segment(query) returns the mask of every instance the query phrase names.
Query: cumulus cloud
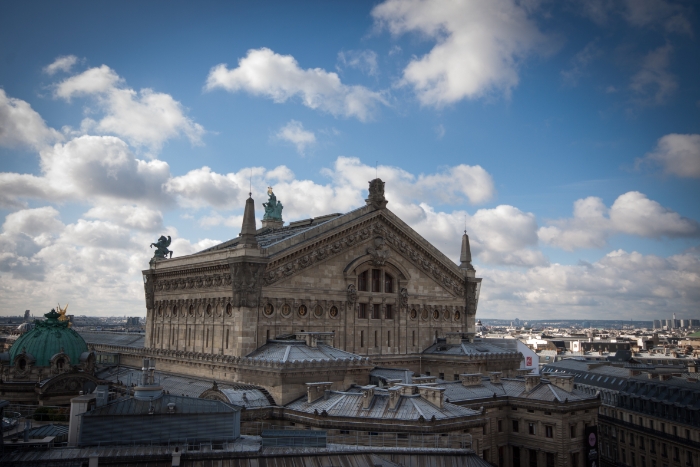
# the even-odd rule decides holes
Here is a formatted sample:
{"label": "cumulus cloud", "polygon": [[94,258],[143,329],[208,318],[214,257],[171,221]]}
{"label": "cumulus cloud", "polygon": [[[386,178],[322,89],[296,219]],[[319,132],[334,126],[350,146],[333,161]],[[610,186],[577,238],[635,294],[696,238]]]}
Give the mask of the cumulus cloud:
{"label": "cumulus cloud", "polygon": [[355,68],[370,76],[376,76],[379,74],[377,53],[371,50],[351,50],[347,51],[342,51],[338,53],[338,60],[341,65],[339,68]]}
{"label": "cumulus cloud", "polygon": [[307,148],[316,144],[316,138],[314,133],[303,128],[303,124],[301,122],[294,120],[290,120],[287,124],[280,128],[280,130],[275,135],[277,139],[288,142],[294,145],[300,155],[304,155]]}
{"label": "cumulus cloud", "polygon": [[25,147],[37,150],[41,149],[54,142],[62,140],[62,134],[47,126],[42,117],[25,101],[7,96],[4,90],[0,88],[0,146],[13,148],[18,147]]}
{"label": "cumulus cloud", "polygon": [[72,54],[67,56],[60,56],[55,59],[55,61],[45,67],[43,70],[46,74],[52,75],[59,71],[65,72],[66,73],[70,72],[72,67],[78,62],[78,58]]}
{"label": "cumulus cloud", "polygon": [[363,122],[371,119],[380,104],[386,105],[386,101],[380,93],[372,91],[362,86],[343,84],[336,73],[326,71],[320,68],[302,69],[292,55],[280,55],[267,48],[249,50],[247,56],[239,60],[237,68],[229,69],[226,64],[219,64],[211,69],[204,89],[210,91],[219,88],[232,92],[244,91],[253,95],[266,97],[277,103],[282,103],[298,97],[305,106],[338,116],[353,117]]}
{"label": "cumulus cloud", "polygon": [[6,206],[14,206],[21,205],[21,199],[30,198],[54,201],[75,200],[87,201],[106,200],[138,200],[145,203],[165,205],[172,201],[161,187],[170,177],[169,164],[159,160],[145,161],[136,159],[126,143],[118,138],[110,136],[83,136],[62,144],[57,144],[40,152],[42,176],[11,173],[0,173],[0,201]]}
{"label": "cumulus cloud", "polygon": [[539,239],[547,244],[570,251],[580,248],[600,248],[606,245],[610,236],[618,234],[626,234],[655,239],[663,237],[675,238],[700,236],[700,224],[696,221],[682,216],[676,212],[662,206],[657,202],[649,199],[640,192],[632,191],[619,196],[608,210],[600,198],[590,197],[576,201],[572,218],[549,221],[547,226],[541,227],[538,232]]}
{"label": "cumulus cloud", "polygon": [[372,9],[372,15],[380,27],[385,27],[394,35],[416,33],[436,41],[436,45],[424,56],[412,59],[403,71],[402,84],[412,86],[422,105],[439,107],[459,101],[465,98],[474,99],[491,92],[501,92],[508,95],[519,82],[518,69],[523,60],[534,53],[547,51],[547,40],[528,16],[526,8],[512,0],[483,1],[467,0],[453,2],[410,0],[387,0]]}
{"label": "cumulus cloud", "polygon": [[564,316],[574,319],[589,318],[596,315],[617,316],[638,319],[657,319],[661,315],[674,311],[683,316],[694,316],[700,296],[700,290],[697,286],[700,275],[700,256],[691,252],[665,257],[616,250],[607,254],[596,262],[577,265],[552,264],[544,267],[536,267],[522,271],[489,269],[480,271],[485,278],[481,291],[480,316],[524,316],[543,318],[554,318]]}
{"label": "cumulus cloud", "polygon": [[668,134],[659,139],[655,149],[643,158],[637,159],[636,164],[638,168],[644,164],[652,164],[661,166],[664,174],[672,175],[680,177],[693,178],[700,178],[700,134]]}
{"label": "cumulus cloud", "polygon": [[635,103],[645,105],[660,105],[665,103],[678,86],[675,76],[668,71],[670,56],[673,50],[671,44],[667,44],[648,53],[644,58],[641,69],[631,79],[630,88],[636,95]]}
{"label": "cumulus cloud", "polygon": [[119,226],[149,232],[160,231],[163,227],[163,216],[160,211],[143,205],[112,205],[106,204],[91,208],[83,217],[109,221]]}
{"label": "cumulus cloud", "polygon": [[239,208],[245,191],[241,189],[241,182],[246,179],[239,174],[230,173],[225,175],[214,172],[208,167],[204,166],[200,169],[191,170],[186,175],[173,177],[164,184],[166,192],[177,196],[182,206],[194,208],[199,208],[208,206],[232,209]]}
{"label": "cumulus cloud", "polygon": [[638,27],[650,27],[662,26],[666,32],[676,33],[688,35],[692,35],[692,27],[688,18],[688,9],[683,5],[676,3],[672,3],[665,0],[625,0],[625,9],[623,13],[624,18],[631,24]]}
{"label": "cumulus cloud", "polygon": [[142,89],[138,92],[125,86],[125,81],[113,70],[105,65],[101,65],[65,79],[56,85],[54,91],[55,96],[69,101],[75,97],[86,96],[94,98],[103,116],[98,121],[87,117],[81,124],[82,131],[90,133],[113,134],[123,138],[136,147],[144,147],[153,152],[158,152],[166,141],[181,135],[186,136],[192,144],[201,144],[201,139],[205,132],[203,127],[186,116],[184,107],[169,94],[156,92],[148,88]]}

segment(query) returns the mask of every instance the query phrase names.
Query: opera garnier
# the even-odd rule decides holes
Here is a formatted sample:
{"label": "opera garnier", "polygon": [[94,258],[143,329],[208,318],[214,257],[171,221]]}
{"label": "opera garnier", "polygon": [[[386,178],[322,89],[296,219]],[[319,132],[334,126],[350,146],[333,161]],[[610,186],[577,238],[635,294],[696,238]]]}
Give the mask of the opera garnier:
{"label": "opera garnier", "polygon": [[[281,203],[270,188],[261,228],[256,225],[254,199],[246,200],[241,232],[237,237],[192,255],[170,257],[169,238],[162,237],[155,245],[156,253],[143,273],[147,319],[145,337],[127,342],[92,333],[83,335],[104,363],[96,370],[95,378],[110,384],[113,392],[128,392],[144,357],[155,363],[163,390],[170,394],[217,400],[243,407],[241,431],[253,433],[260,424],[322,430],[337,435],[363,432],[375,437],[388,433],[400,440],[425,434],[463,437],[483,460],[501,466],[584,466],[584,429],[597,425],[598,397],[574,388],[572,375],[542,376],[525,369],[523,354],[502,340],[476,338],[475,326],[481,279],[475,275],[467,233],[462,236],[460,264],[454,263],[389,209],[382,179],[370,181],[366,205],[344,214],[336,213],[284,224]],[[13,359],[2,365],[17,365]]]}

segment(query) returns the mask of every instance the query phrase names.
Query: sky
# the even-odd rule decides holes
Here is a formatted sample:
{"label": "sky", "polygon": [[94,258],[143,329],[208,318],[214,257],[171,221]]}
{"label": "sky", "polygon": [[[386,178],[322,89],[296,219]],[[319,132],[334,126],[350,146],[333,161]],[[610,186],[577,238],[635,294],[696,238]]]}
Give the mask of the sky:
{"label": "sky", "polygon": [[362,207],[369,183],[376,175],[386,182],[387,207],[457,263],[462,232],[468,230],[477,273],[483,280],[477,317],[509,319],[635,319],[700,318],[700,28],[698,3],[661,0],[461,0],[389,0],[369,2],[179,2],[1,2],[0,14],[0,315],[43,314],[61,302],[75,315],[146,316],[141,274],[154,252],[148,245],[162,235],[171,235],[174,256],[187,255],[238,235],[245,200],[252,191],[259,223],[268,185],[283,204],[286,222]]}

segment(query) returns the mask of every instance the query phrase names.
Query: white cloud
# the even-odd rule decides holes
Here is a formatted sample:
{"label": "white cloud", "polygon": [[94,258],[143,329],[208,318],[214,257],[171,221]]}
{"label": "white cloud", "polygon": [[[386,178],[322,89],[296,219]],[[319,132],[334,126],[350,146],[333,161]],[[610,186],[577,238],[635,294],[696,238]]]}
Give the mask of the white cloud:
{"label": "white cloud", "polygon": [[570,251],[580,248],[601,248],[605,246],[609,237],[618,234],[628,234],[648,238],[673,237],[700,237],[700,224],[660,205],[639,192],[632,191],[619,196],[608,210],[600,198],[590,197],[576,201],[572,218],[549,221],[548,226],[541,227],[538,232],[539,239],[547,244]]}
{"label": "white cloud", "polygon": [[229,69],[226,64],[220,64],[212,68],[208,76],[205,89],[209,91],[219,88],[232,92],[244,91],[254,95],[267,97],[277,103],[283,103],[292,98],[300,98],[305,106],[329,113],[335,116],[354,117],[361,121],[367,121],[371,119],[379,104],[386,104],[386,100],[378,93],[357,85],[351,86],[343,84],[336,73],[326,71],[320,68],[302,69],[292,55],[280,55],[267,48],[249,50],[247,56],[239,60],[237,68]]}
{"label": "white cloud", "polygon": [[146,147],[152,152],[158,152],[166,141],[184,134],[192,144],[201,144],[201,139],[205,132],[204,128],[187,117],[183,105],[168,94],[156,92],[148,88],[142,89],[138,92],[132,89],[124,87],[124,80],[105,64],[100,67],[88,69],[82,73],[68,78],[57,84],[55,88],[55,96],[68,100],[76,96],[89,96],[95,98],[99,109],[105,114],[97,121],[90,118],[83,120],[81,127],[84,132],[95,132],[103,134],[112,134],[122,137],[135,147]]}
{"label": "white cloud", "polygon": [[641,70],[631,78],[630,88],[637,95],[636,102],[643,105],[649,105],[653,104],[658,105],[664,104],[670,96],[678,87],[675,76],[667,70],[670,60],[670,56],[673,50],[669,43],[652,51],[644,58]]}
{"label": "white cloud", "polygon": [[316,144],[316,138],[314,133],[303,128],[303,124],[301,122],[294,120],[290,120],[285,126],[281,127],[279,131],[276,134],[276,138],[283,141],[286,141],[296,146],[297,151],[300,155],[304,155],[307,148]]}
{"label": "white cloud", "polygon": [[91,202],[117,200],[133,200],[154,205],[166,205],[172,202],[171,197],[160,188],[170,177],[169,167],[167,163],[158,160],[146,161],[136,159],[124,142],[118,138],[110,136],[83,136],[62,144],[57,144],[40,152],[42,176],[11,173],[0,173],[0,202],[7,206],[19,206],[23,198],[32,198],[58,202],[67,200]]}
{"label": "white cloud", "polygon": [[552,264],[523,271],[505,270],[480,270],[484,277],[481,293],[479,316],[486,317],[498,316],[540,318],[554,318],[566,316],[570,319],[581,319],[596,316],[617,316],[623,319],[653,319],[676,312],[681,316],[695,316],[700,293],[697,283],[700,279],[700,257],[692,253],[679,254],[667,258],[618,250],[609,253],[596,262],[577,265]]}
{"label": "white cloud", "polygon": [[700,134],[668,134],[658,140],[656,148],[642,159],[637,159],[636,163],[637,167],[645,163],[651,163],[660,165],[665,174],[674,175],[679,177],[696,178],[700,178]]}
{"label": "white cloud", "polygon": [[46,74],[52,75],[59,71],[65,72],[66,73],[70,72],[72,67],[78,62],[78,58],[72,54],[67,56],[61,56],[57,57],[55,61],[45,67],[43,70]]}
{"label": "white cloud", "polygon": [[356,68],[370,76],[376,76],[379,74],[378,65],[378,58],[377,53],[371,50],[350,50],[348,51],[342,51],[338,53],[338,59],[343,67]]}
{"label": "white cloud", "polygon": [[158,210],[140,205],[115,205],[105,204],[92,208],[84,214],[84,217],[105,220],[122,227],[150,232],[160,231],[163,227],[163,214]]}
{"label": "white cloud", "polygon": [[665,0],[625,0],[625,10],[623,14],[624,18],[631,24],[638,27],[655,26],[660,25],[668,32],[690,35],[692,35],[692,26],[688,19],[689,11],[685,6],[678,4],[673,4]]}
{"label": "white cloud", "polygon": [[0,146],[13,148],[18,147],[27,147],[38,150],[54,142],[62,140],[62,135],[54,129],[48,127],[40,115],[25,101],[7,96],[4,90],[0,88]]}
{"label": "white cloud", "polygon": [[437,42],[429,53],[419,58],[413,58],[403,72],[402,84],[411,85],[423,105],[439,107],[459,101],[465,98],[477,98],[491,92],[502,92],[508,95],[519,82],[518,69],[521,62],[533,53],[545,51],[547,46],[545,37],[528,17],[527,9],[512,0],[498,0],[488,1],[468,0],[449,2],[437,0],[424,1],[416,0],[388,0],[372,9],[372,15],[377,23],[395,35],[415,32]]}
{"label": "white cloud", "polygon": [[220,208],[233,209],[240,208],[245,191],[241,189],[241,182],[246,179],[239,175],[231,173],[224,175],[213,172],[205,166],[200,169],[191,170],[185,175],[171,178],[165,185],[166,192],[177,196],[182,206],[194,208],[200,208],[210,206]]}

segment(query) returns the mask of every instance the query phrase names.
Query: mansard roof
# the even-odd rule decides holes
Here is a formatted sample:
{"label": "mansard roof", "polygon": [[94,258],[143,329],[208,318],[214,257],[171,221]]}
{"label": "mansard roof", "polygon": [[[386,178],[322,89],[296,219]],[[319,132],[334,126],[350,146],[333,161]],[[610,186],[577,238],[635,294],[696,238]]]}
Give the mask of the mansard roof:
{"label": "mansard roof", "polygon": [[488,378],[484,378],[479,385],[464,386],[461,381],[440,382],[437,387],[445,388],[445,397],[454,402],[467,402],[471,400],[485,399],[494,397],[498,398],[507,397],[548,402],[562,402],[566,400],[570,402],[583,401],[593,401],[597,398],[577,389],[567,391],[550,383],[544,379],[530,391],[526,391],[526,384],[523,378],[501,378],[499,383],[492,383]]}
{"label": "mansard roof", "polygon": [[447,344],[445,338],[438,338],[436,343],[429,347],[423,352],[424,354],[439,355],[479,356],[487,354],[505,356],[516,356],[520,353],[516,350],[510,350],[497,345],[486,342],[480,339],[474,339],[473,343],[464,338],[460,344]]}
{"label": "mansard roof", "polygon": [[334,362],[335,361],[358,361],[365,360],[366,358],[331,346],[326,344],[320,343],[315,347],[310,347],[304,340],[293,340],[271,340],[248,355],[247,358],[254,360],[266,361],[283,363],[296,361],[299,362],[322,361]]}
{"label": "mansard roof", "polygon": [[417,394],[407,395],[400,395],[401,400],[395,410],[391,409],[389,391],[378,388],[374,389],[373,399],[368,409],[363,409],[364,398],[360,388],[354,386],[347,391],[329,391],[328,396],[309,403],[306,396],[287,405],[287,409],[309,413],[321,413],[325,411],[329,417],[348,417],[370,419],[419,421],[421,417],[426,420],[431,420],[433,416],[437,420],[443,420],[480,415],[481,412],[446,402],[441,408],[428,401]]}

